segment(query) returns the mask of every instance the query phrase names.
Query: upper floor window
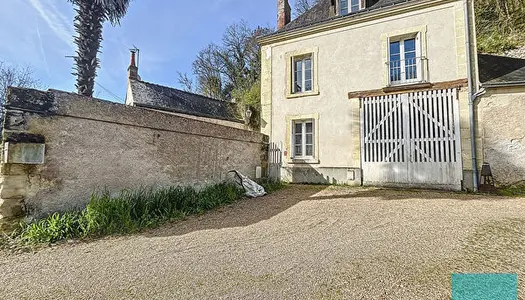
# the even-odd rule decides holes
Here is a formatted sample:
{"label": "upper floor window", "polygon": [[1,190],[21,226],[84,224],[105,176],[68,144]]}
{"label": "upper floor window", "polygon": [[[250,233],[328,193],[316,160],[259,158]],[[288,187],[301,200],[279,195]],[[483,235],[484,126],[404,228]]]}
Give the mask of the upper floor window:
{"label": "upper floor window", "polygon": [[313,58],[311,54],[310,54],[297,57],[293,57],[293,94],[301,93],[310,92],[313,90],[313,74],[314,76],[313,67]]}
{"label": "upper floor window", "polygon": [[419,40],[416,36],[412,38],[409,38],[390,41],[389,50],[389,79],[391,84],[397,84],[421,81],[421,72],[422,58],[418,56],[419,50]]}
{"label": "upper floor window", "polygon": [[340,0],[340,13],[341,15],[345,15],[349,13],[358,11],[362,8],[361,5],[361,0]]}

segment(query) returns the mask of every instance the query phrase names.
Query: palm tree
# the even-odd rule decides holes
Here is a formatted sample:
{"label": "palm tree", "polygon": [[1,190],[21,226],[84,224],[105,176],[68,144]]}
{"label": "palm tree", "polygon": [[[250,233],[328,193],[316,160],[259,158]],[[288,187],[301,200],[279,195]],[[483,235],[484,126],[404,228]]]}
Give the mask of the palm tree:
{"label": "palm tree", "polygon": [[78,36],[75,37],[74,41],[77,46],[76,56],[74,57],[75,63],[75,71],[73,75],[77,76],[76,88],[79,94],[91,97],[93,92],[96,74],[96,70],[99,66],[99,61],[97,57],[100,48],[100,44],[103,39],[102,36],[103,22],[110,21],[114,26],[120,24],[119,21],[126,13],[131,0],[67,0],[74,4],[76,13],[74,26]]}

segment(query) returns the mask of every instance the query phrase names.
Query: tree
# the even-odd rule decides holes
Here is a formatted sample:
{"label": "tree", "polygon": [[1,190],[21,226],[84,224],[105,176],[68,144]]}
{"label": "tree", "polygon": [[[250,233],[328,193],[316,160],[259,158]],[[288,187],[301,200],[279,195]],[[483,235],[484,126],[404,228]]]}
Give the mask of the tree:
{"label": "tree", "polygon": [[1,61],[0,62],[0,117],[3,116],[3,110],[6,98],[7,88],[11,86],[31,88],[38,88],[40,85],[40,81],[34,78],[34,71],[31,67],[27,66],[26,67],[10,66]]}
{"label": "tree", "polygon": [[294,12],[295,16],[298,16],[303,14],[307,11],[311,9],[312,7],[318,3],[318,0],[296,0],[294,8]]}
{"label": "tree", "polygon": [[[260,113],[260,74],[261,66],[260,47],[257,41],[258,37],[271,33],[273,29],[260,27],[251,29],[244,20],[228,27],[223,35],[220,45],[211,44],[199,52],[196,59],[193,63],[193,72],[196,80],[195,91],[209,97],[227,101],[234,100],[237,104],[239,117],[243,117],[245,112],[248,107],[253,113],[250,124],[251,128],[258,128],[259,124],[258,117]],[[187,88],[188,79],[179,73],[179,83]]]}
{"label": "tree", "polygon": [[525,1],[521,0],[477,0],[474,2],[476,15],[476,24],[478,40],[478,47],[481,52],[498,53],[525,45]]}
{"label": "tree", "polygon": [[74,37],[74,41],[77,46],[76,56],[74,57],[75,63],[75,71],[73,75],[77,76],[76,88],[79,94],[91,97],[93,93],[96,74],[96,71],[99,66],[99,62],[97,55],[100,49],[100,44],[103,39],[102,35],[103,23],[108,20],[114,25],[119,25],[121,19],[126,13],[131,0],[67,0],[74,4],[76,13],[74,26],[78,36]]}
{"label": "tree", "polygon": [[221,70],[222,66],[218,56],[219,49],[215,44],[211,44],[199,52],[196,59],[193,63],[193,71],[197,81],[197,91],[202,94],[209,97],[224,100],[228,97],[223,90],[224,85]]}

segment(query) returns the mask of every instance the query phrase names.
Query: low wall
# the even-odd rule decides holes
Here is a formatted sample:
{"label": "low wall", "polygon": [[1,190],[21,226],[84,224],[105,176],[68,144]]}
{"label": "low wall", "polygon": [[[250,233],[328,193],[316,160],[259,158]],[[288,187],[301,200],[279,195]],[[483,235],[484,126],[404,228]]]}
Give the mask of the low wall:
{"label": "low wall", "polygon": [[[256,166],[262,166],[267,158],[267,137],[261,134],[141,108],[123,105],[53,90],[47,92],[25,89],[11,88],[8,93],[4,123],[3,143],[8,149],[3,158],[1,166],[2,176],[0,187],[0,218],[13,218],[24,213],[37,216],[84,205],[93,191],[106,188],[113,193],[126,188],[134,189],[142,186],[191,185],[204,185],[221,181],[226,177],[229,170],[235,169],[251,177],[255,176]],[[39,155],[43,155],[44,163],[39,162]]]}
{"label": "low wall", "polygon": [[477,145],[482,149],[482,162],[486,162],[490,164],[495,180],[498,185],[509,185],[525,183],[525,87],[510,87],[506,88],[491,88],[487,92],[480,100],[477,107],[478,119],[478,132],[481,137],[481,145]]}

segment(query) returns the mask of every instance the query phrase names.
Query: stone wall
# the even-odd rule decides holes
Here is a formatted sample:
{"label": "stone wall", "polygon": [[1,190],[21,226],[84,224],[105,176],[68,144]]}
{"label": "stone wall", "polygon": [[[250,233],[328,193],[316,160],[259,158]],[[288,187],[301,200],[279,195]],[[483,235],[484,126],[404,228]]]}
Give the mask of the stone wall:
{"label": "stone wall", "polygon": [[481,140],[481,144],[478,144],[478,148],[482,149],[482,154],[480,163],[485,162],[490,164],[495,180],[498,185],[509,185],[525,183],[525,87],[509,87],[505,88],[495,88],[489,89],[485,95],[481,98],[477,106],[478,120],[477,127]]}
{"label": "stone wall", "polygon": [[[256,166],[261,166],[266,159],[267,151],[267,138],[262,134],[136,107],[113,103],[53,90],[47,92],[25,89],[11,88],[8,95],[4,125],[3,144],[9,148],[1,163],[2,180],[0,184],[0,218],[9,219],[28,213],[37,216],[85,205],[91,193],[104,188],[114,192],[124,189],[135,189],[142,186],[203,185],[222,181],[230,170],[235,169],[251,177],[255,176]],[[37,162],[41,151],[44,163]]]}

